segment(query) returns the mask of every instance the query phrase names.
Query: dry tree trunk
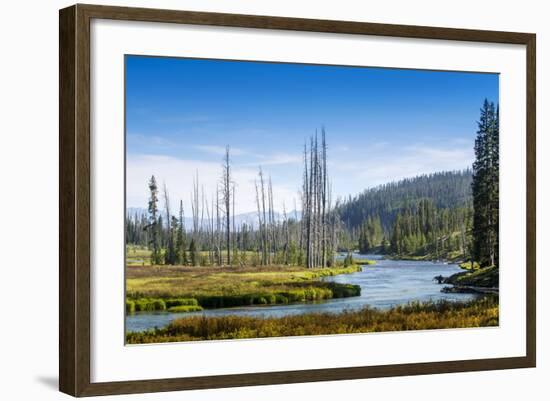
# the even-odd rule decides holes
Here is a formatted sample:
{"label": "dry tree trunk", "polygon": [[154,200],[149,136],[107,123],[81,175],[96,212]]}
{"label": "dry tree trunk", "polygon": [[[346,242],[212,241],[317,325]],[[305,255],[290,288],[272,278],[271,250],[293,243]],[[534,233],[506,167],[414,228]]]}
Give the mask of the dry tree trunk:
{"label": "dry tree trunk", "polygon": [[231,202],[231,175],[229,146],[226,146],[224,159],[223,160],[222,194],[224,205],[226,233],[225,237],[227,250],[227,265],[230,266],[231,264],[231,224],[230,226],[231,218],[231,214],[230,210]]}

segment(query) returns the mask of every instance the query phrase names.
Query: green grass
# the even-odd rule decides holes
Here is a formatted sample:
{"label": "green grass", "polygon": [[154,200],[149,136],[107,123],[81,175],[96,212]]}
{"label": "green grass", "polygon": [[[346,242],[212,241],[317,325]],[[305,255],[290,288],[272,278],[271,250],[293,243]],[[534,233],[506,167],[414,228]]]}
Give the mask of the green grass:
{"label": "green grass", "polygon": [[196,299],[190,298],[171,298],[165,300],[166,305],[167,309],[175,306],[198,306],[198,302]]}
{"label": "green grass", "polygon": [[387,256],[391,259],[398,260],[423,261],[431,261],[442,260],[454,263],[462,261],[462,254],[458,251],[451,251],[453,252],[442,253],[437,256],[433,253],[429,253],[420,255],[411,255],[405,254],[395,255],[391,255]]}
{"label": "green grass", "polygon": [[175,306],[168,308],[168,312],[178,313],[185,312],[192,312],[201,311],[204,309],[200,306],[196,305],[178,305],[180,306]]}
{"label": "green grass", "polygon": [[[356,296],[360,295],[360,286],[320,281],[324,277],[361,271],[359,264],[346,267],[339,267],[319,269],[309,269],[293,266],[271,266],[238,268],[228,267],[143,266],[126,266],[126,289],[128,300],[134,302],[134,307],[127,306],[128,311],[166,310],[175,305],[171,304],[172,299],[192,299],[197,301],[197,305],[207,308],[218,308],[239,306],[281,304],[316,301],[333,298]],[[152,300],[162,300],[165,304],[165,309],[152,309],[162,305],[151,306]]]}
{"label": "green grass", "polygon": [[180,312],[197,311],[202,310],[197,300],[190,298],[170,298],[166,299],[158,298],[133,298],[135,299],[128,298],[126,301],[126,312],[130,314],[135,312],[152,311],[161,311]]}
{"label": "green grass", "polygon": [[353,263],[356,265],[375,265],[376,263],[376,261],[367,259],[355,258],[353,258]]}
{"label": "green grass", "polygon": [[466,286],[488,288],[499,288],[499,269],[495,266],[490,266],[468,271],[457,273],[449,277],[445,280],[445,284],[452,284],[456,286]]}
{"label": "green grass", "polygon": [[481,267],[480,266],[478,262],[473,262],[473,266],[472,263],[469,261],[458,264],[460,265],[459,266],[459,267],[465,270],[477,270]]}
{"label": "green grass", "polygon": [[196,316],[177,319],[164,328],[151,330],[144,332],[131,332],[126,335],[127,342],[131,344],[205,340],[213,340],[270,337],[377,332],[454,328],[498,326],[499,322],[498,297],[487,297],[482,299],[465,303],[440,302],[414,303],[384,311],[367,307],[358,311],[350,311],[337,314],[308,314],[275,318],[246,317],[238,316],[210,317]]}

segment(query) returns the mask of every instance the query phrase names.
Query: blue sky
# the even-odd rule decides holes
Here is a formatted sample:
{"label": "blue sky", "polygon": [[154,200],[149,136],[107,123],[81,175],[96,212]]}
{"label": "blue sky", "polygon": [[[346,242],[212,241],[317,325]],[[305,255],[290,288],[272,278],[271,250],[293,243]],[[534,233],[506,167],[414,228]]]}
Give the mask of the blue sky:
{"label": "blue sky", "polygon": [[181,197],[188,208],[192,176],[197,170],[207,197],[214,193],[219,177],[223,148],[230,145],[236,185],[237,212],[254,211],[253,181],[260,165],[272,177],[277,209],[293,209],[294,198],[298,204],[301,173],[301,154],[305,140],[324,125],[327,133],[329,168],[335,196],[346,196],[383,183],[428,172],[465,168],[471,164],[479,109],[484,99],[498,102],[498,74],[487,74],[253,62],[126,56],[127,195],[128,206],[145,207],[147,198],[146,178],[153,174],[167,185],[174,202]]}

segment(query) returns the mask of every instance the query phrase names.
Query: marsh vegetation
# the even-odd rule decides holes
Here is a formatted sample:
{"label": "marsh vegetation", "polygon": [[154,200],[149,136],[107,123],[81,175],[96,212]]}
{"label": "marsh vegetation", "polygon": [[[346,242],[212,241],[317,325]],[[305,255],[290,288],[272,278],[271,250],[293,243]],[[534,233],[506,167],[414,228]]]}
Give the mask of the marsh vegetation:
{"label": "marsh vegetation", "polygon": [[175,320],[166,327],[149,331],[127,333],[127,342],[131,344],[158,342],[166,342],[233,339],[311,335],[358,333],[453,328],[484,327],[499,326],[498,301],[495,297],[487,297],[482,299],[465,303],[445,302],[412,303],[395,307],[385,311],[366,307],[358,311],[346,311],[339,314],[306,314],[276,318],[265,318],[236,316],[208,317],[195,316]]}
{"label": "marsh vegetation", "polygon": [[[219,308],[252,305],[264,305],[285,304],[348,297],[360,295],[360,286],[319,281],[323,277],[357,272],[361,269],[359,265],[355,265],[320,269],[306,269],[296,266],[279,266],[235,268],[229,267],[193,267],[165,266],[127,267],[126,272],[127,298],[128,312],[139,311],[160,311],[181,312],[186,310],[179,306],[197,306],[205,308]],[[187,303],[173,304],[173,300],[188,300]],[[140,307],[141,304],[151,305],[147,307]],[[187,311],[195,311],[192,307]]]}

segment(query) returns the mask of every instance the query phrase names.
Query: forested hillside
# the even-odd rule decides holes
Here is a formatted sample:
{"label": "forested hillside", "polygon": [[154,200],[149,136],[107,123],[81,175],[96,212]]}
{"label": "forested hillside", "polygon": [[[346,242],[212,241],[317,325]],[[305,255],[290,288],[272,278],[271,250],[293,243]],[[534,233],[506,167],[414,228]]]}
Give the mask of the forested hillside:
{"label": "forested hillside", "polygon": [[340,217],[346,229],[342,233],[341,243],[343,248],[356,249],[363,253],[376,252],[403,257],[419,257],[431,259],[467,259],[470,252],[472,217],[472,170],[466,169],[461,171],[440,172],[410,178],[369,189],[342,204],[339,209]]}
{"label": "forested hillside", "polygon": [[463,206],[470,204],[472,199],[471,185],[472,181],[472,172],[469,168],[461,171],[438,172],[419,176],[385,184],[366,190],[360,194],[349,198],[340,206],[338,211],[343,222],[349,229],[355,229],[362,225],[369,217],[373,218],[378,217],[385,232],[389,231],[392,227],[398,212],[415,205],[421,200],[426,199],[431,200],[436,208],[451,208]]}

